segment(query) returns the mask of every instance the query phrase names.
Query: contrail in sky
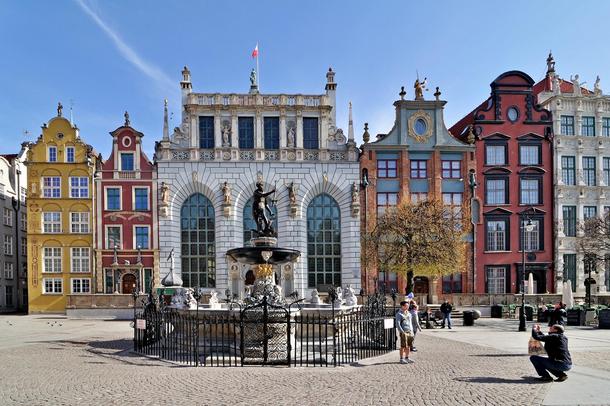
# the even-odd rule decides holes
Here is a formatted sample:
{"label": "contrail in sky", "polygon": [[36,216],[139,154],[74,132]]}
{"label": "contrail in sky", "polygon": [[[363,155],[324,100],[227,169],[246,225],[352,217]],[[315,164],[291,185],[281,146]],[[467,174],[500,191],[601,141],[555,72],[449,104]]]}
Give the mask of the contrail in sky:
{"label": "contrail in sky", "polygon": [[124,42],[122,38],[103,21],[100,16],[87,5],[84,0],[74,0],[81,8],[105,33],[113,42],[120,54],[140,71],[155,81],[161,88],[165,92],[170,92],[176,86],[173,80],[168,76],[158,67],[146,61],[137,54],[129,45]]}

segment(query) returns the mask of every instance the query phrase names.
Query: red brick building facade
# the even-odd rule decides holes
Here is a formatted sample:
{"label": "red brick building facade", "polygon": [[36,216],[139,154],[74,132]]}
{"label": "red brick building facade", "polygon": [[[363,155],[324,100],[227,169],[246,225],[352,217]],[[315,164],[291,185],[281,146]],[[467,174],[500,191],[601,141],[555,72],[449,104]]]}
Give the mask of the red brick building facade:
{"label": "red brick building facade", "polygon": [[144,135],[131,127],[127,113],[124,125],[110,133],[113,138],[113,148],[110,156],[102,165],[96,179],[96,212],[99,219],[95,239],[97,264],[96,293],[111,294],[130,294],[136,289],[140,292],[146,292],[159,283],[159,269],[156,169],[143,152],[141,140]]}
{"label": "red brick building facade", "polygon": [[451,128],[451,132],[462,139],[475,138],[477,170],[476,200],[481,209],[475,230],[476,251],[475,256],[475,293],[501,294],[519,292],[523,276],[522,267],[522,245],[526,247],[526,282],[531,272],[534,283],[534,293],[545,293],[554,291],[553,252],[553,202],[552,125],[550,113],[536,105],[536,98],[533,92],[534,81],[525,73],[518,71],[508,71],[491,82],[491,96]]}

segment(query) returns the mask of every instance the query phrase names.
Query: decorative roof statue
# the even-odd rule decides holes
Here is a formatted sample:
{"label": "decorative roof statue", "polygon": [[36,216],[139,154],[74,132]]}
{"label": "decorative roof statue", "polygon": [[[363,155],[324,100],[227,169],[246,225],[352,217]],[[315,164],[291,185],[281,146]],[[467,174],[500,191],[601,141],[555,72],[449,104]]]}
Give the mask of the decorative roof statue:
{"label": "decorative roof statue", "polygon": [[[267,202],[267,197],[275,193],[275,189],[264,193],[263,183],[260,181],[256,183],[256,189],[253,196],[252,210],[253,218],[256,222],[257,228],[256,232],[259,237],[277,237],[277,234],[273,227],[272,223],[273,213],[270,206]],[[275,204],[275,199],[271,199],[271,203]]]}
{"label": "decorative roof statue", "polygon": [[436,88],[436,92],[434,94],[436,102],[437,101],[441,100],[440,99],[440,95],[442,94],[441,91],[440,92],[438,85]]}
{"label": "decorative roof statue", "polygon": [[225,124],[222,129],[222,146],[225,147],[230,147],[230,131],[231,133],[230,126],[227,124]]}
{"label": "decorative roof statue", "polygon": [[555,71],[555,63],[551,50],[546,60],[547,66],[547,75],[550,73],[554,73]]}
{"label": "decorative roof statue", "polygon": [[287,147],[290,148],[294,148],[295,146],[295,130],[293,126],[292,126],[288,128],[287,137]]}
{"label": "decorative roof statue", "polygon": [[254,87],[257,85],[257,77],[255,69],[252,69],[250,74],[250,78],[251,86]]}
{"label": "decorative roof statue", "polygon": [[561,93],[560,80],[558,75],[554,75],[554,76],[552,81],[553,93],[557,95]]}
{"label": "decorative roof statue", "polygon": [[596,80],[594,84],[594,94],[597,96],[602,95],[602,91],[600,85],[600,79],[599,75],[597,75]]}
{"label": "decorative roof statue", "polygon": [[426,78],[421,82],[420,83],[419,78],[417,78],[414,84],[415,94],[415,100],[424,100],[423,93],[423,92],[426,88],[427,78]]}
{"label": "decorative roof statue", "polygon": [[581,85],[579,81],[579,75],[577,74],[576,73],[574,77],[573,78],[570,74],[570,80],[572,81],[573,87],[573,94],[576,95],[581,95]]}
{"label": "decorative roof statue", "polygon": [[364,128],[363,139],[364,143],[368,143],[370,140],[370,135],[368,131],[368,123],[364,123]]}
{"label": "decorative roof statue", "polygon": [[128,111],[125,111],[124,116],[125,121],[124,122],[124,126],[126,127],[130,126],[130,119]]}
{"label": "decorative roof statue", "polygon": [[63,106],[60,101],[59,103],[58,101],[57,111],[57,115],[58,117],[62,117]]}

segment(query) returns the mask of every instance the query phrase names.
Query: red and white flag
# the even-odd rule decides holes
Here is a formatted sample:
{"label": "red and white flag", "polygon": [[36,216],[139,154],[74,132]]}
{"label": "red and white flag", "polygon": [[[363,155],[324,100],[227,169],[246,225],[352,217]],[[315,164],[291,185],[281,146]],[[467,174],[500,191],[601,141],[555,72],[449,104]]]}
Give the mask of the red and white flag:
{"label": "red and white flag", "polygon": [[259,51],[258,48],[258,43],[257,43],[253,51],[252,52],[252,58],[257,58],[258,56]]}

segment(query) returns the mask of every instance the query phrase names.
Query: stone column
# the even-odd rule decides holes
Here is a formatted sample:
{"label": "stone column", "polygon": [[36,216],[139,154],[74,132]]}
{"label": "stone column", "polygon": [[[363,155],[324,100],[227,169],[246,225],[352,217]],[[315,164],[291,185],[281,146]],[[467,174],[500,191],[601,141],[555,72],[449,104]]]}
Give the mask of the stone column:
{"label": "stone column", "polygon": [[231,111],[231,146],[234,148],[238,148],[239,146],[238,119],[238,117],[236,112],[235,111]]}
{"label": "stone column", "polygon": [[564,275],[564,266],[563,253],[558,250],[556,259],[555,278],[555,293],[561,293],[563,289],[563,281],[566,275]]}
{"label": "stone column", "polygon": [[220,110],[216,109],[214,113],[214,147],[219,149],[222,145],[221,119]]}
{"label": "stone column", "polygon": [[297,110],[296,115],[296,147],[300,149],[304,148],[303,147],[303,121],[302,112],[301,110]]}
{"label": "stone column", "polygon": [[255,117],[254,128],[254,149],[260,149],[264,148],[263,134],[263,125],[262,114],[261,110],[257,109]]}
{"label": "stone column", "polygon": [[582,115],[581,113],[577,113],[575,117],[575,127],[574,131],[576,136],[581,136],[582,134]]}
{"label": "stone column", "polygon": [[563,206],[559,204],[555,207],[557,207],[557,216],[556,214],[557,220],[557,226],[558,238],[566,237],[565,236],[565,232],[563,222]]}
{"label": "stone column", "polygon": [[194,115],[192,115],[190,119],[191,120],[190,127],[190,146],[195,148],[199,148],[199,133],[198,118]]}
{"label": "stone column", "polygon": [[286,118],[286,114],[284,109],[282,109],[281,111],[280,109],[279,127],[280,149],[286,148],[287,144],[287,139]]}
{"label": "stone column", "polygon": [[557,185],[563,185],[564,181],[562,177],[562,167],[561,162],[562,156],[559,152],[555,155],[556,167],[556,177]]}
{"label": "stone column", "polygon": [[583,257],[581,254],[576,254],[576,286],[575,293],[581,295],[585,295],[585,288],[584,281],[586,277],[584,270],[584,266]]}
{"label": "stone column", "polygon": [[328,135],[328,130],[329,112],[325,111],[326,110],[321,110],[320,120],[319,137],[319,149],[327,149]]}

